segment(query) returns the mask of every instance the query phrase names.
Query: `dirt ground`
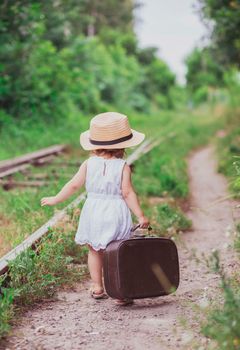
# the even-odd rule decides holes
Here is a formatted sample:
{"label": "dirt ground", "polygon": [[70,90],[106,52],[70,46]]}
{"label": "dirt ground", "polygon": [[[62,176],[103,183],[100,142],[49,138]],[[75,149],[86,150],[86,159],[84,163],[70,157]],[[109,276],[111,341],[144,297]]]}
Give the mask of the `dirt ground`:
{"label": "dirt ground", "polygon": [[228,232],[233,223],[233,217],[237,215],[234,209],[236,203],[228,200],[217,201],[221,198],[227,196],[227,184],[225,179],[216,172],[216,163],[212,148],[208,147],[195,152],[189,159],[189,172],[191,196],[191,210],[187,213],[193,222],[193,231],[182,234],[181,239],[178,243],[181,273],[181,283],[175,295],[150,299],[136,300],[133,306],[124,307],[115,306],[111,299],[96,301],[89,297],[89,282],[79,283],[72,291],[62,291],[58,293],[55,301],[45,302],[32,310],[28,310],[15,327],[2,349],[50,350],[55,349],[86,349],[103,350],[110,349],[114,350],[149,349],[153,350],[198,349],[202,350],[208,348],[207,340],[199,334],[199,317],[194,310],[194,304],[203,309],[215,298],[219,281],[217,276],[209,272],[203,263],[198,263],[191,257],[194,250],[200,259],[202,252],[208,256],[217,248],[221,253],[223,263],[228,271],[235,269],[232,248],[228,245],[233,241]]}

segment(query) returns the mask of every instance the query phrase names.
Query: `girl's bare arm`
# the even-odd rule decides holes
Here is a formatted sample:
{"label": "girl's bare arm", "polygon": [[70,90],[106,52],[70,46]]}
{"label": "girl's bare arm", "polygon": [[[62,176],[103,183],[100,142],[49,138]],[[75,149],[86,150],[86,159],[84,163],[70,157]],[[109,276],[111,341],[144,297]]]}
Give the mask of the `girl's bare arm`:
{"label": "girl's bare arm", "polygon": [[50,206],[60,203],[61,202],[62,202],[68,198],[83,186],[85,182],[86,177],[87,161],[84,161],[82,165],[80,167],[78,171],[70,181],[64,185],[64,186],[58,194],[54,196],[50,197],[45,197],[41,199],[41,206],[51,205]]}
{"label": "girl's bare arm", "polygon": [[133,188],[131,180],[131,170],[130,168],[126,163],[123,170],[122,181],[122,187],[121,185],[122,193],[123,197],[129,208],[134,214],[138,219],[138,221],[142,228],[146,228],[149,226],[149,222],[148,218],[145,217],[139,203],[138,198]]}

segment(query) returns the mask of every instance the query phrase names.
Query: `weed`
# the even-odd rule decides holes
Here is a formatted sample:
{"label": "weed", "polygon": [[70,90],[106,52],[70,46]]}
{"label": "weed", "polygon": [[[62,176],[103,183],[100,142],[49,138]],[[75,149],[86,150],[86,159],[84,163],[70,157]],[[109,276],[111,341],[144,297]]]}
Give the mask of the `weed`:
{"label": "weed", "polygon": [[213,253],[211,260],[211,265],[214,272],[218,273],[221,279],[221,287],[223,294],[224,301],[222,306],[220,308],[219,306],[210,312],[207,323],[202,327],[203,334],[212,339],[216,341],[219,350],[236,350],[240,348],[240,295],[239,291],[232,285],[231,280],[227,278],[221,265],[218,253],[217,251]]}
{"label": "weed", "polygon": [[18,296],[18,291],[12,288],[7,288],[3,287],[5,276],[0,278],[0,284],[0,338],[5,335],[9,331],[10,327],[9,323],[12,318],[14,314],[13,305],[14,298],[17,294]]}
{"label": "weed", "polygon": [[174,235],[180,231],[185,231],[191,227],[191,221],[187,219],[181,211],[173,204],[164,203],[155,205],[151,207],[147,204],[149,202],[147,201],[144,206],[146,211],[150,218],[151,224],[154,230],[153,233],[162,236],[174,237]]}
{"label": "weed", "polygon": [[[73,240],[76,227],[76,217],[75,213],[77,209],[68,214],[68,220],[63,223],[61,228],[54,229],[50,229],[47,235],[43,237],[41,241],[36,245],[35,250],[29,248],[21,253],[17,258],[10,262],[8,274],[8,288],[4,287],[4,278],[0,283],[1,292],[0,301],[0,337],[6,334],[10,328],[10,322],[18,307],[24,305],[28,305],[52,296],[60,285],[65,284],[69,285],[81,279],[82,273],[79,268],[79,264],[71,264],[74,263],[86,263],[86,257],[87,249],[78,247]],[[67,227],[67,230],[62,229]]]}
{"label": "weed", "polygon": [[234,226],[236,226],[235,229],[236,227],[234,234],[235,232],[234,247],[239,254],[240,252],[240,223],[238,223]]}
{"label": "weed", "polygon": [[226,115],[226,121],[227,129],[225,135],[217,140],[217,148],[219,156],[219,171],[230,178],[230,191],[234,194],[236,198],[240,198],[240,163],[239,159],[240,149],[240,129],[239,125],[240,113],[239,109],[233,110],[230,109]]}

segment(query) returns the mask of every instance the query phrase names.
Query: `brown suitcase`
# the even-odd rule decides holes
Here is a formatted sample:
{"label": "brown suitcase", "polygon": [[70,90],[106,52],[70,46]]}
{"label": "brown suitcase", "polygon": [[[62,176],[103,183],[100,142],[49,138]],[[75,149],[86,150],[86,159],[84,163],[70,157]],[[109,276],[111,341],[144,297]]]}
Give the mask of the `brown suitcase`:
{"label": "brown suitcase", "polygon": [[133,299],[153,297],[167,295],[173,292],[178,288],[179,282],[179,265],[177,249],[175,244],[171,239],[152,237],[138,237],[125,240],[112,241],[107,247],[104,254],[104,280],[106,291],[110,297],[120,299],[129,298]]}

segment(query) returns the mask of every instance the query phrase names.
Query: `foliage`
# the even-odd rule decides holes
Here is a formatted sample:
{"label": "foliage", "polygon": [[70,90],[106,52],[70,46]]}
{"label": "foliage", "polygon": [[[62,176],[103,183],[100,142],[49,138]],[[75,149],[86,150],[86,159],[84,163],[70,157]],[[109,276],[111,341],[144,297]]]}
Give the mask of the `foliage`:
{"label": "foliage", "polygon": [[233,188],[239,197],[240,195],[240,157],[238,157],[240,156],[236,157],[236,161],[233,164],[235,168],[236,173],[236,177],[233,184]]}
{"label": "foliage", "polygon": [[[146,205],[154,225],[161,235],[172,235],[176,232],[189,228],[190,223],[184,216],[174,201],[168,202],[169,196],[184,197],[188,193],[185,157],[190,149],[204,143],[215,130],[217,126],[214,116],[210,120],[208,113],[196,115],[183,112],[177,114],[173,112],[164,112],[153,115],[131,114],[130,119],[133,128],[138,125],[139,129],[154,137],[162,137],[163,141],[149,154],[144,156],[136,164],[133,180],[142,201]],[[10,271],[11,283],[7,286],[18,293],[14,297],[14,303],[10,303],[5,307],[9,312],[9,317],[1,325],[2,329],[11,321],[11,309],[15,313],[18,306],[38,301],[53,294],[56,289],[63,283],[74,281],[80,274],[73,263],[85,262],[86,249],[80,248],[75,244],[73,239],[79,216],[79,208],[69,214],[69,218],[58,227],[51,230],[34,252],[30,249],[23,253],[12,263]],[[39,199],[45,195],[56,193],[67,180],[69,174],[64,178],[64,169],[54,167],[59,175],[59,181],[51,183],[46,187],[40,188],[33,192],[27,189],[10,191],[1,191],[1,216],[4,242],[6,231],[11,239],[8,244],[16,245],[32,231],[53,214],[53,208],[39,208]],[[60,124],[48,123],[48,131],[44,121],[20,121],[20,128],[15,125],[12,118],[4,118],[4,129],[7,135],[2,140],[1,155],[9,155],[14,154],[16,147],[20,153],[32,150],[33,145],[32,140],[36,140],[38,146],[42,147],[48,145],[49,141],[69,143],[75,147],[78,143],[79,132],[87,127],[89,118],[81,118],[77,113],[71,116],[71,120],[67,118]],[[154,195],[158,197],[162,195],[166,198],[166,203],[160,204],[153,207],[145,202],[148,195]],[[47,169],[50,179],[55,178],[51,174],[52,168],[50,164]],[[75,150],[77,161],[84,155]],[[169,138],[170,131],[174,129],[175,133]],[[14,222],[15,227],[7,227]],[[10,232],[14,232],[14,236]]]}
{"label": "foliage", "polygon": [[133,30],[134,8],[139,5],[131,0],[126,0],[119,2],[115,0],[98,1],[72,0],[65,2],[61,0],[52,2],[24,1],[24,5],[17,1],[5,1],[0,6],[0,43],[1,47],[0,60],[0,107],[4,113],[19,119],[45,119],[49,121],[54,121],[65,118],[74,111],[78,109],[85,113],[101,111],[105,110],[110,106],[127,110],[136,110],[148,112],[152,103],[164,108],[173,105],[169,89],[175,85],[175,79],[173,74],[165,63],[157,57],[156,51],[152,51],[151,63],[146,66],[142,59],[136,36]]}
{"label": "foliage", "polygon": [[[236,225],[235,238],[234,243],[234,247],[238,253],[239,255],[240,253],[240,223],[239,221]],[[240,179],[240,176],[237,178]]]}
{"label": "foliage", "polygon": [[175,76],[170,70],[166,63],[161,60],[157,58],[157,52],[156,48],[149,47],[151,48],[138,49],[137,54],[138,61],[143,65],[145,74],[145,78],[142,83],[141,89],[148,99],[154,98],[156,105],[162,109],[167,109],[173,107],[174,102],[171,98],[170,90],[175,84]]}
{"label": "foliage", "polygon": [[173,237],[176,233],[180,231],[184,231],[190,228],[191,226],[191,221],[186,218],[183,214],[176,206],[167,204],[168,203],[164,203],[162,204],[152,208],[152,214],[154,217],[155,221],[153,221],[158,233],[162,234],[160,235],[165,235]]}
{"label": "foliage", "polygon": [[[160,137],[164,140],[151,153],[144,156],[136,164],[136,171],[132,177],[137,190],[142,196],[161,196],[165,194],[175,197],[183,197],[188,195],[188,180],[186,174],[186,166],[185,157],[191,148],[203,143],[214,131],[216,127],[214,116],[210,120],[208,115],[200,113],[196,115],[184,112],[164,112],[153,115],[129,114],[131,125],[154,137]],[[3,240],[0,250],[1,255],[10,247],[15,247],[32,232],[54,214],[54,207],[41,209],[39,205],[40,198],[57,193],[60,189],[77,171],[78,167],[64,168],[50,164],[44,168],[44,173],[49,177],[46,185],[33,190],[32,188],[15,188],[9,191],[0,190],[0,205],[1,219],[0,236]],[[11,117],[3,126],[3,132],[1,137],[0,158],[8,158],[56,143],[65,143],[74,148],[74,156],[66,154],[64,157],[66,162],[70,161],[78,163],[84,159],[87,155],[79,149],[79,133],[88,127],[89,119],[76,113],[60,123],[47,123],[32,120],[28,121],[20,120],[17,126]],[[17,174],[17,180],[26,181],[26,175]],[[39,174],[39,168],[31,167],[31,174]],[[58,205],[59,210],[69,202],[65,202]],[[173,137],[168,137],[173,129],[176,131]],[[67,201],[74,200],[74,196]]]}
{"label": "foliage", "polygon": [[240,91],[240,86],[239,73],[234,70],[225,73],[225,81],[228,93],[228,102],[226,111],[225,116],[225,130],[223,136],[218,139],[217,143],[217,147],[219,155],[219,170],[223,173],[231,178],[231,183],[230,188],[234,195],[238,197],[240,196],[239,169],[240,138],[240,123],[239,125],[240,117],[239,103]]}
{"label": "foliage", "polygon": [[117,28],[122,32],[133,32],[134,16],[134,10],[140,6],[138,2],[130,0],[124,0],[119,3],[118,1],[106,0],[105,1],[95,0],[88,1],[82,0],[72,0],[64,1],[64,0],[44,2],[40,1],[29,1],[25,0],[20,2],[16,1],[9,1],[3,2],[0,6],[0,15],[1,30],[3,34],[2,40],[3,44],[11,39],[27,43],[36,43],[40,35],[43,40],[51,41],[55,47],[60,48],[65,47],[69,43],[77,36],[82,34],[88,36],[92,36],[99,33],[100,29],[111,28]]}
{"label": "foliage", "polygon": [[240,4],[238,0],[232,0],[234,1],[226,0],[200,0],[200,9],[201,15],[204,21],[208,27],[210,32],[211,38],[211,45],[214,51],[214,56],[216,60],[222,64],[228,66],[233,64],[240,67],[240,39],[239,35],[240,29]]}
{"label": "foliage", "polygon": [[218,273],[221,279],[221,288],[223,292],[223,296],[224,300],[223,304],[220,308],[219,306],[212,311],[208,317],[207,323],[203,326],[202,330],[205,335],[216,341],[219,350],[235,350],[239,349],[240,343],[240,293],[226,276],[224,272],[223,268],[220,263],[218,252],[215,252],[211,259],[211,264],[214,272]]}
{"label": "foliage", "polygon": [[[208,337],[212,339],[216,342],[217,349],[222,350],[236,350],[240,348],[240,302],[239,279],[239,274],[233,274],[230,278],[226,276],[223,267],[220,262],[217,251],[212,255],[212,266],[214,270],[221,277],[221,296],[222,302],[215,305],[213,310],[207,316],[207,321],[201,331]],[[239,74],[236,70],[232,69],[224,74],[224,81],[226,88],[227,103],[225,107],[225,122],[224,120],[225,129],[220,132],[217,141],[217,148],[219,156],[219,170],[231,178],[230,189],[237,198],[240,194],[240,165],[239,161],[240,143],[240,133],[239,122],[240,118],[239,107],[240,85],[239,80]],[[234,247],[239,254],[240,247],[240,226],[237,222],[234,232]]]}
{"label": "foliage", "polygon": [[240,71],[234,68],[232,68],[225,72],[224,77],[224,82],[227,90],[228,96],[228,108],[238,113],[239,104],[240,90]]}
{"label": "foliage", "polygon": [[196,47],[188,56],[185,61],[187,69],[186,77],[187,87],[190,92],[194,102],[197,104],[204,102],[213,94],[214,94],[216,89],[224,85],[224,71],[222,66],[217,63],[212,53],[210,48],[205,47],[201,49]]}
{"label": "foliage", "polygon": [[217,64],[210,52],[209,48],[195,48],[191,53],[186,59],[187,71],[186,78],[188,87],[193,91],[195,91],[203,86],[208,86],[217,87],[222,84],[223,78],[223,68]]}
{"label": "foliage", "polygon": [[[203,21],[206,25],[210,34],[210,41],[207,47],[201,48],[195,48],[186,60],[187,70],[186,81],[187,79],[187,85],[194,103],[198,103],[215,100],[222,101],[222,96],[221,91],[219,94],[219,88],[227,88],[229,92],[232,89],[228,81],[238,74],[232,74],[233,67],[239,69],[240,55],[240,40],[239,36],[240,26],[240,5],[239,1],[198,0],[198,10]],[[227,72],[223,71],[227,68]]]}
{"label": "foliage", "polygon": [[[154,148],[150,153],[143,156],[140,160],[136,162],[137,171],[133,178],[137,191],[148,196],[163,196],[168,195],[177,198],[186,198],[188,195],[188,183],[186,158],[190,150],[203,144],[207,141],[220,125],[221,122],[219,118],[215,118],[214,113],[210,119],[208,114],[199,112],[192,114],[185,111],[176,113],[164,112],[162,115],[161,125],[152,130],[152,136],[159,140],[159,145]],[[141,125],[145,125],[150,124],[149,120]],[[138,117],[138,124],[140,125],[141,119]]]}
{"label": "foliage", "polygon": [[9,263],[8,282],[4,276],[0,282],[0,288],[1,292],[0,299],[0,337],[4,336],[10,329],[10,323],[19,306],[31,304],[52,296],[58,287],[63,284],[71,284],[75,281],[79,280],[85,272],[78,267],[80,265],[73,265],[73,262],[82,263],[86,263],[86,249],[77,247],[74,243],[73,237],[75,232],[76,220],[76,216],[74,210],[69,215],[67,225],[65,228],[49,230],[48,234],[42,238],[41,242],[37,244],[34,251],[30,248],[24,251],[14,260]]}
{"label": "foliage", "polygon": [[17,295],[17,291],[11,288],[3,288],[4,278],[1,277],[0,282],[0,338],[6,334],[10,329],[10,327],[9,323],[12,318],[14,314],[13,307],[13,303],[15,295]]}
{"label": "foliage", "polygon": [[51,296],[55,291],[57,286],[67,279],[69,275],[67,266],[72,262],[72,257],[64,255],[67,248],[66,244],[72,240],[72,233],[68,240],[64,239],[63,238],[61,233],[56,236],[56,232],[50,230],[47,236],[42,239],[41,245],[38,245],[37,249],[33,251],[31,248],[21,253],[14,261],[10,263],[10,270],[9,275],[11,279],[9,286],[15,290],[18,290],[19,294],[15,299],[19,304],[31,304],[37,299],[39,299],[45,296]]}

